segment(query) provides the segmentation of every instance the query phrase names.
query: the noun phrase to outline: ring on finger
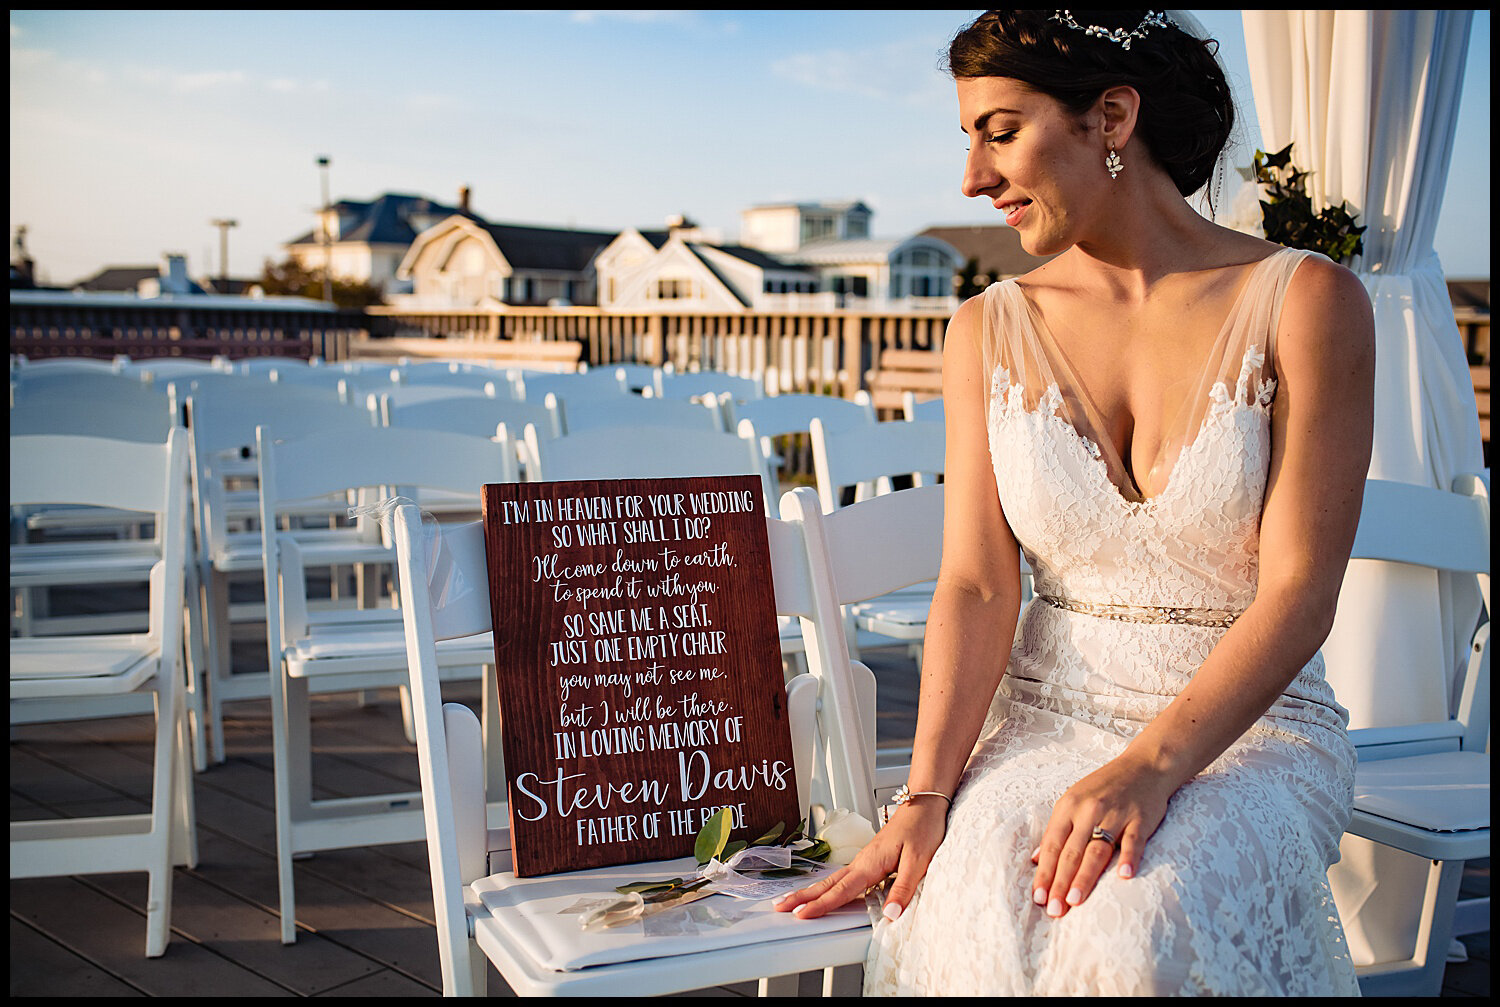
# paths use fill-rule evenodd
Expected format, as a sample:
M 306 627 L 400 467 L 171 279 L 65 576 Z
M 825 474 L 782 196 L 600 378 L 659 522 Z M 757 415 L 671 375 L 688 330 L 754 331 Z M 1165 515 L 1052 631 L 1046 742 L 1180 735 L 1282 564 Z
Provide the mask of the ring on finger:
M 1118 847 L 1118 841 L 1112 833 L 1100 826 L 1096 825 L 1093 829 L 1090 836 L 1090 841 L 1099 840 L 1105 841 L 1112 847 Z

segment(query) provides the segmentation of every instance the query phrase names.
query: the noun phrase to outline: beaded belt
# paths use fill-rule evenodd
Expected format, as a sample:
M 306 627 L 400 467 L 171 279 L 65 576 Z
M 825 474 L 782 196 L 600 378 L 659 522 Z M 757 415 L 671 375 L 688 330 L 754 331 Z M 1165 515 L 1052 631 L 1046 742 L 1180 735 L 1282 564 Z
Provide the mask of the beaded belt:
M 1227 628 L 1235 622 L 1241 613 L 1230 610 L 1084 602 L 1038 594 L 1035 598 L 1059 609 L 1112 620 L 1143 623 L 1188 625 L 1219 628 Z

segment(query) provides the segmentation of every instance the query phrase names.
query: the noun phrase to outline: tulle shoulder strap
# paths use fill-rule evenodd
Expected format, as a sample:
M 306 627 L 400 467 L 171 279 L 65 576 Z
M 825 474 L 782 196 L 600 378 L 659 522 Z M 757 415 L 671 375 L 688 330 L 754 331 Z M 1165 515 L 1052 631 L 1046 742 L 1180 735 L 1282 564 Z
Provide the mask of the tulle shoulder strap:
M 1318 253 L 1302 249 L 1282 248 L 1258 264 L 1248 279 L 1246 287 L 1237 299 L 1225 325 L 1224 336 L 1229 359 L 1238 359 L 1248 347 L 1258 346 L 1264 355 L 1266 373 L 1275 373 L 1275 342 L 1286 294 L 1293 276 L 1300 265 L 1311 257 L 1326 258 Z M 1226 380 L 1234 376 L 1225 373 Z
M 992 284 L 983 293 L 981 351 L 987 394 L 994 392 L 1004 370 L 1003 379 L 1007 387 L 1019 389 L 1025 400 L 1025 408 L 1032 409 L 1049 387 L 1057 383 L 1032 307 L 1015 280 L 1011 279 Z

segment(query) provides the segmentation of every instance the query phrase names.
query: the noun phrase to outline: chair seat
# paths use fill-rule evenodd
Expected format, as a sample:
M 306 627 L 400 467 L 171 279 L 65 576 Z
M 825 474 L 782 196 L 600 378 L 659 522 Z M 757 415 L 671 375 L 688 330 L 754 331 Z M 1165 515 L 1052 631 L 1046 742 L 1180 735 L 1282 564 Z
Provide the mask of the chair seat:
M 160 560 L 160 544 L 148 539 L 13 545 L 10 551 L 10 582 L 12 587 L 35 587 L 62 584 L 112 584 L 144 581 L 155 563 Z
M 392 670 L 405 677 L 406 643 L 399 611 L 383 610 L 394 617 L 386 626 L 373 621 L 361 623 L 314 625 L 309 635 L 289 646 L 284 652 L 288 673 L 293 677 L 308 677 L 320 674 Z M 437 649 L 439 664 L 445 667 L 486 664 L 495 661 L 492 633 L 451 641 L 438 642 Z
M 125 636 L 20 638 L 11 640 L 10 693 L 12 699 L 45 698 L 90 695 L 115 695 L 133 692 L 150 679 L 158 669 L 160 652 L 159 641 L 148 635 Z
M 857 628 L 900 640 L 923 640 L 936 582 L 924 582 L 849 606 Z
M 362 563 L 394 562 L 394 552 L 377 542 L 372 542 L 359 538 L 353 529 L 298 530 L 294 534 L 301 551 L 304 565 L 308 567 Z M 213 566 L 222 572 L 260 571 L 263 565 L 261 532 L 231 532 L 214 552 L 212 558 Z
M 1356 770 L 1354 806 L 1356 810 L 1435 832 L 1463 832 L 1490 828 L 1489 789 L 1489 755 L 1477 752 L 1451 751 L 1373 761 L 1361 762 Z
M 476 938 L 483 947 L 492 942 L 506 945 L 512 954 L 519 951 L 543 971 L 570 972 L 646 958 L 659 959 L 771 942 L 792 944 L 839 932 L 851 932 L 852 961 L 862 961 L 870 923 L 869 912 L 860 901 L 815 920 L 801 920 L 774 910 L 770 901 L 750 902 L 719 895 L 670 911 L 674 920 L 705 919 L 715 921 L 680 928 L 687 932 L 646 935 L 640 923 L 588 933 L 580 928 L 578 916 L 561 912 L 581 901 L 618 898 L 614 887 L 636 882 L 692 875 L 697 869 L 692 857 L 678 860 L 620 866 L 532 878 L 519 878 L 507 873 L 488 876 L 470 886 L 486 911 L 502 918 L 482 917 L 475 921 Z M 766 974 L 768 965 L 776 975 L 796 968 L 782 969 L 783 960 L 768 952 L 760 956 L 751 976 Z M 725 926 L 725 916 L 744 916 Z

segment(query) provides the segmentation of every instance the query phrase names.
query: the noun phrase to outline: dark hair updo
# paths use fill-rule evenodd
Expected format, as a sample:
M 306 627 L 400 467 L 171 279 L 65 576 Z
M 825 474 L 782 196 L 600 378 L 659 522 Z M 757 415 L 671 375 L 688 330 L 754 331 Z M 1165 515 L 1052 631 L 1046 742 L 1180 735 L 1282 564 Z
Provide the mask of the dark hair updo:
M 1141 36 L 1131 38 L 1129 50 L 1116 41 L 1069 26 L 1053 18 L 1057 11 L 999 10 L 985 12 L 951 41 L 945 69 L 956 79 L 1005 76 L 1059 101 L 1076 116 L 1085 113 L 1105 90 L 1118 84 L 1133 87 L 1141 96 L 1136 130 L 1155 161 L 1166 170 L 1181 194 L 1188 197 L 1210 181 L 1218 157 L 1230 137 L 1234 122 L 1233 95 L 1215 56 L 1217 41 L 1199 39 L 1173 26 L 1151 27 Z M 1149 12 L 1141 10 L 1074 10 L 1067 12 L 1080 25 L 1134 31 Z

